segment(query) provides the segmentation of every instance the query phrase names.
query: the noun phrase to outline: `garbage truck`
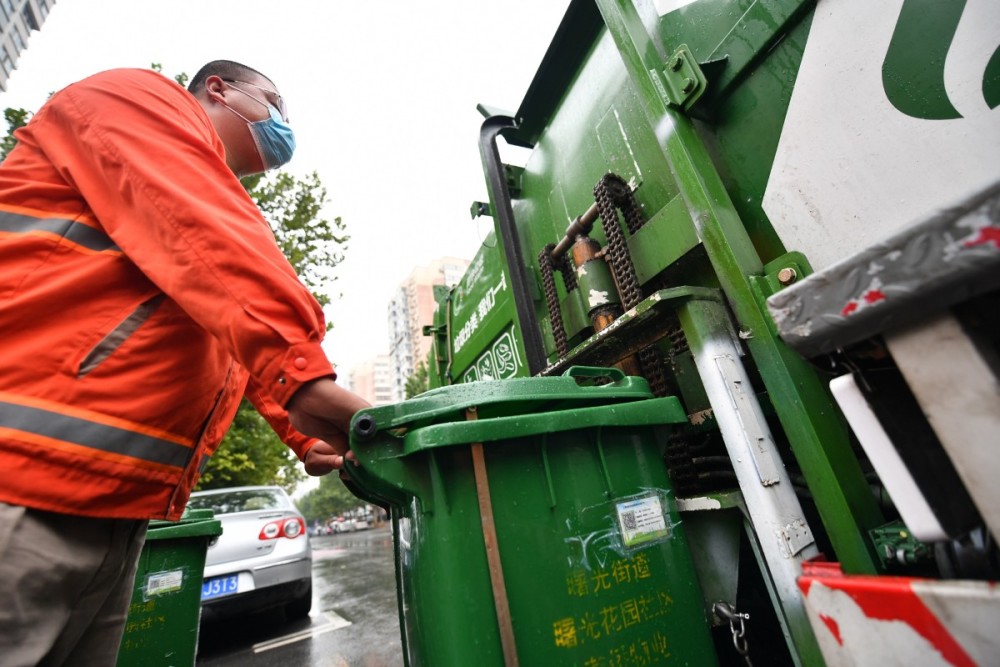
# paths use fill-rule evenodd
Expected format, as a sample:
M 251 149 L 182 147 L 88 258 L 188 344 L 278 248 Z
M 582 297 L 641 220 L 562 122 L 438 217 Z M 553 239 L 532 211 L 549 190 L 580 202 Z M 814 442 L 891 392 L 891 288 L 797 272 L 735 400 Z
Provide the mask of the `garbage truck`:
M 456 286 L 439 289 L 435 319 L 427 325 L 431 390 L 413 400 L 355 415 L 351 444 L 363 465 L 350 471 L 359 490 L 393 511 L 403 640 L 409 665 L 971 665 L 1000 665 L 1000 379 L 1000 2 L 982 0 L 573 0 L 516 112 L 484 106 L 479 146 L 489 198 L 471 205 L 472 216 L 492 218 L 493 230 Z

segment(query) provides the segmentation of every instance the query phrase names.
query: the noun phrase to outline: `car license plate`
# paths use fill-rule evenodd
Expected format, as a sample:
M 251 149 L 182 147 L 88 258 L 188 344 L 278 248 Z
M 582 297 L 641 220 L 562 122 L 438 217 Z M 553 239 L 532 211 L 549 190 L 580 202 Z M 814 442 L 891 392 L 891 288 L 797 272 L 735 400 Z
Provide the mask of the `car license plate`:
M 238 584 L 239 578 L 237 574 L 232 574 L 208 579 L 203 582 L 202 588 L 201 599 L 206 600 L 233 594 L 238 592 Z

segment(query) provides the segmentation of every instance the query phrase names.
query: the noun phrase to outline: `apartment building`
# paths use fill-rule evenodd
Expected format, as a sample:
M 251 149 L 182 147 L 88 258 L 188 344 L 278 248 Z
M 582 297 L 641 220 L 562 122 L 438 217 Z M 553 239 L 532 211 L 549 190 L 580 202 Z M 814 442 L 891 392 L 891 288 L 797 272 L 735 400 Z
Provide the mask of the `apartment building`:
M 469 261 L 450 257 L 435 260 L 424 266 L 416 267 L 400 285 L 388 307 L 389 352 L 394 402 L 404 400 L 406 381 L 415 371 L 419 363 L 426 360 L 431 346 L 431 338 L 423 336 L 423 326 L 432 324 L 436 302 L 434 298 L 434 285 L 455 286 L 469 266 Z
M 30 32 L 40 30 L 56 0 L 0 0 L 0 91 L 6 91 L 8 79 L 14 70 L 21 55 L 27 47 Z

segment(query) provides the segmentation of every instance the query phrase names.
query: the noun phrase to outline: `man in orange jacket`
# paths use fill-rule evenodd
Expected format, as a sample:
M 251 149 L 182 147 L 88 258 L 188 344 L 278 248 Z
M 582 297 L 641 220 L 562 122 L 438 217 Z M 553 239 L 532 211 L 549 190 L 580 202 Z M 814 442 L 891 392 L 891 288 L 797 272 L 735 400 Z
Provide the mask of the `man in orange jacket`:
M 295 145 L 283 100 L 273 82 L 255 70 L 231 61 L 214 61 L 195 74 L 187 91 L 153 71 L 112 69 L 58 91 L 17 135 L 18 143 L 0 169 L 0 371 L 0 665 L 113 665 L 149 518 L 179 519 L 199 474 L 218 445 L 245 393 L 315 476 L 343 466 L 350 418 L 368 403 L 340 387 L 320 344 L 325 331 L 322 311 L 279 250 L 270 229 L 237 178 L 285 164 Z

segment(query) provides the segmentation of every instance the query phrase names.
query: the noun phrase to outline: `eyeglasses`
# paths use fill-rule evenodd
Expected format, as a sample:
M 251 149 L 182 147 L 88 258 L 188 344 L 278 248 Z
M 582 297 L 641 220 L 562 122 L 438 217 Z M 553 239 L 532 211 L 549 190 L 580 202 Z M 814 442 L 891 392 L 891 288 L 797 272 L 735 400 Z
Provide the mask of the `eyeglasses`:
M 277 92 L 249 82 L 239 80 L 227 79 L 221 79 L 228 83 L 239 83 L 256 88 L 267 94 L 273 95 L 277 101 L 275 105 L 282 119 L 285 123 L 289 123 L 286 105 L 281 95 Z M 247 91 L 240 91 L 245 93 Z

